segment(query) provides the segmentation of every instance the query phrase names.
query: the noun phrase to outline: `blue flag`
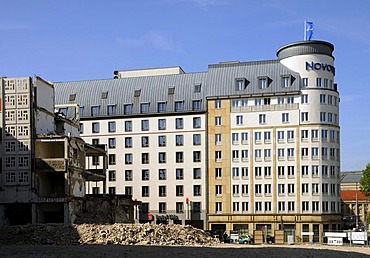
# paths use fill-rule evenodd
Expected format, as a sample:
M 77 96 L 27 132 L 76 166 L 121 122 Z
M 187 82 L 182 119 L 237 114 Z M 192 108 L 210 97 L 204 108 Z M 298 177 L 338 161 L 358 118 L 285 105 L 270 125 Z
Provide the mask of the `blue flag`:
M 313 30 L 314 30 L 313 26 L 313 22 L 305 22 L 305 40 L 311 40 L 313 35 Z

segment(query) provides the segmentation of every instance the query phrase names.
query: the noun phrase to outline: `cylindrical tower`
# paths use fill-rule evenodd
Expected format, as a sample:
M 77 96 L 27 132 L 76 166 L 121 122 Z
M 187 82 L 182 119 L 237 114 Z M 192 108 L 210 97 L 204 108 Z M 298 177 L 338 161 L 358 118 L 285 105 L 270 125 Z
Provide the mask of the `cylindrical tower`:
M 333 54 L 334 46 L 328 42 L 320 41 L 303 41 L 281 47 L 277 52 L 277 56 L 281 64 L 300 74 L 301 93 L 300 112 L 300 164 L 301 175 L 300 180 L 300 208 L 299 213 L 309 215 L 313 219 L 320 219 L 320 226 L 310 225 L 310 230 L 316 235 L 316 230 L 320 232 L 337 229 L 340 222 L 340 215 L 341 210 L 340 199 L 340 138 L 339 115 L 339 95 L 337 86 L 334 82 L 335 71 Z

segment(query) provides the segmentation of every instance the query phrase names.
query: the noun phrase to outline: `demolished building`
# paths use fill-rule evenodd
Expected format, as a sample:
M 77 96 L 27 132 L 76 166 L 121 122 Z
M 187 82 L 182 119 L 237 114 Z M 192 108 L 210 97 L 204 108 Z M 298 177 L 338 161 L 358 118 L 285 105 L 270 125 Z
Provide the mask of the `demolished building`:
M 62 112 L 55 112 L 55 102 L 54 85 L 37 76 L 33 79 L 29 77 L 0 79 L 0 115 L 1 135 L 0 139 L 1 159 L 0 188 L 0 226 L 33 223 L 65 223 L 86 222 L 93 218 L 105 217 L 108 211 L 112 215 L 103 222 L 113 223 L 117 222 L 133 222 L 133 203 L 130 196 L 105 197 L 105 195 L 86 198 L 86 185 L 95 182 L 106 182 L 106 154 L 105 145 L 94 146 L 86 143 L 79 136 L 79 123 L 78 106 L 74 107 L 75 113 L 69 117 Z M 99 168 L 90 164 L 90 159 L 102 159 L 102 164 Z M 110 207 L 106 212 L 102 209 Z

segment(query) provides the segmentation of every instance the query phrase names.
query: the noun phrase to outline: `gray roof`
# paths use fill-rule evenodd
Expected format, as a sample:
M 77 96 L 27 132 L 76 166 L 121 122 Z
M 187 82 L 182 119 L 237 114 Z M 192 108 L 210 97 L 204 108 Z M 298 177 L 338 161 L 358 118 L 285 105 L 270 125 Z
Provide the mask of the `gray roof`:
M 133 111 L 132 115 L 140 115 L 140 103 L 150 102 L 149 113 L 144 115 L 157 114 L 157 102 L 167 102 L 167 108 L 166 113 L 174 113 L 174 101 L 183 101 L 184 105 L 184 112 L 206 112 L 206 98 L 210 97 L 237 96 L 244 96 L 272 94 L 286 94 L 292 92 L 296 92 L 300 90 L 300 78 L 299 74 L 289 69 L 283 65 L 277 60 L 266 61 L 233 63 L 223 63 L 210 65 L 207 72 L 140 77 L 113 79 L 79 81 L 71 82 L 60 82 L 54 83 L 57 104 L 70 104 L 75 103 L 84 107 L 85 113 L 80 117 L 89 117 L 91 106 L 100 106 L 100 117 L 107 116 L 107 105 L 116 105 L 116 115 L 123 115 L 123 108 L 124 104 L 133 103 Z M 247 87 L 243 90 L 236 90 L 236 79 L 242 79 L 246 81 Z M 283 76 L 289 76 L 292 82 L 290 87 L 283 88 L 281 82 Z M 261 77 L 268 79 L 268 86 L 265 90 L 259 88 L 258 82 Z M 192 111 L 192 100 L 201 100 L 201 105 L 200 110 Z M 194 86 L 201 83 L 201 93 L 194 93 Z M 173 95 L 167 93 L 170 86 L 175 88 Z M 74 102 L 69 100 L 70 94 L 76 94 Z M 139 97 L 134 97 L 135 90 L 141 90 Z M 106 100 L 102 98 L 102 92 L 108 92 Z
M 355 183 L 359 182 L 362 177 L 362 171 L 348 171 L 346 172 L 342 172 L 341 177 L 342 178 L 341 183 Z

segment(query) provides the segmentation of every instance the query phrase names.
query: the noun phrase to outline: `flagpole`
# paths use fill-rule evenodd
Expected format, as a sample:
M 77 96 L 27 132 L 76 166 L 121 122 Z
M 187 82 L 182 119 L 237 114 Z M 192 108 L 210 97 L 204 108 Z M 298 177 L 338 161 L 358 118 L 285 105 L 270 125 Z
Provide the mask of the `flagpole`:
M 306 41 L 306 21 L 304 21 L 304 41 Z

